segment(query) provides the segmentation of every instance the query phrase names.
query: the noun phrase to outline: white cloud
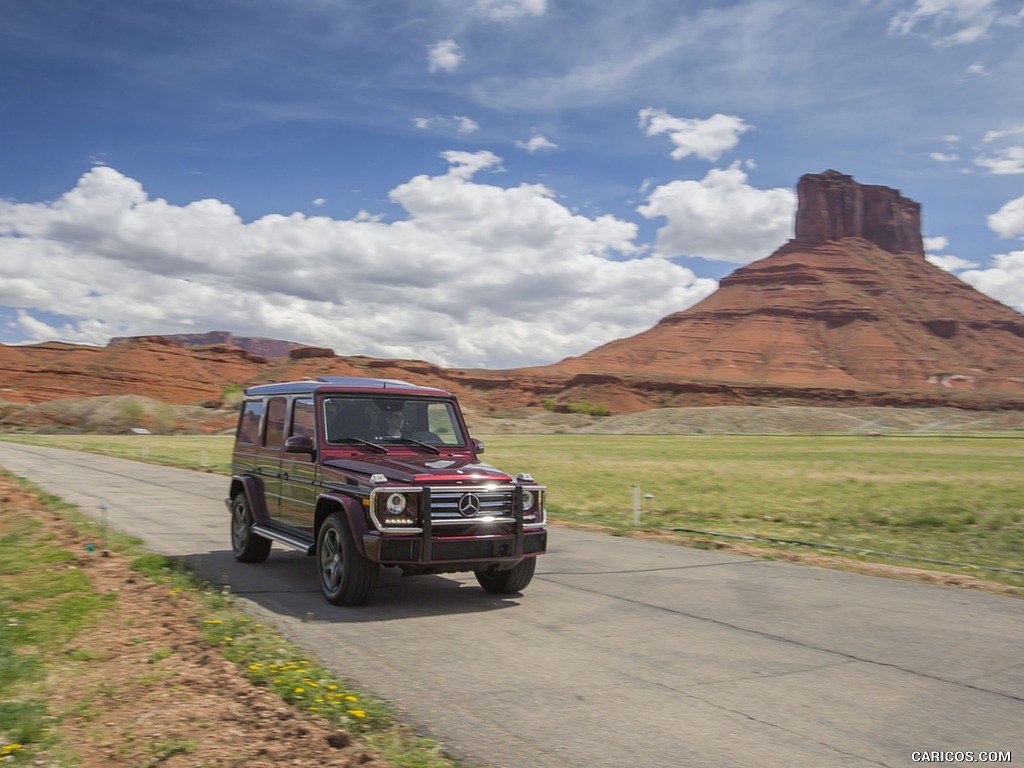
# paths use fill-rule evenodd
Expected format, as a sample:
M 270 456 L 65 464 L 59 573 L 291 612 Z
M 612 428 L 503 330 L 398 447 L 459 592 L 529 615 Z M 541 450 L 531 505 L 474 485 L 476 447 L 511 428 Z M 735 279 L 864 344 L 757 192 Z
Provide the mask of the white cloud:
M 945 249 L 949 243 L 947 237 L 937 236 L 935 237 L 924 237 L 923 240 L 924 247 L 926 251 L 937 251 Z
M 929 154 L 930 158 L 938 162 L 952 162 L 958 160 L 959 156 L 954 153 L 946 153 L 934 152 Z
M 915 0 L 912 8 L 898 13 L 890 20 L 889 31 L 903 35 L 916 32 L 929 39 L 934 47 L 944 47 L 974 43 L 985 37 L 994 25 L 1012 22 L 1013 17 L 1000 14 L 996 0 Z
M 1020 174 L 1024 173 L 1024 146 L 1013 146 L 997 150 L 988 156 L 980 156 L 974 160 L 977 165 L 987 169 L 993 174 L 1000 175 Z
M 966 72 L 971 75 L 984 76 L 988 76 L 989 74 L 985 67 L 981 64 L 976 63 L 968 66 Z
M 453 72 L 461 65 L 465 57 L 460 51 L 459 46 L 454 40 L 446 39 L 436 43 L 428 49 L 428 67 L 430 72 L 444 71 Z
M 993 257 L 994 266 L 984 270 L 975 270 L 961 273 L 959 277 L 979 290 L 1020 311 L 1024 311 L 1024 251 L 1015 251 Z
M 322 206 L 326 203 L 326 199 L 321 197 L 317 198 L 316 198 L 311 202 L 315 206 Z
M 980 265 L 976 262 L 969 261 L 953 255 L 946 255 L 926 254 L 926 260 L 948 272 L 956 272 L 960 270 L 974 268 Z
M 762 190 L 749 186 L 739 163 L 734 163 L 727 169 L 713 169 L 700 181 L 674 181 L 655 188 L 648 197 L 648 204 L 638 207 L 637 211 L 647 218 L 666 217 L 669 223 L 657 232 L 656 254 L 664 257 L 693 256 L 711 260 L 745 264 L 767 256 L 791 237 L 796 205 L 796 195 L 792 190 L 781 188 Z
M 472 133 L 478 130 L 480 126 L 476 121 L 466 116 L 454 116 L 453 120 L 455 121 L 459 133 L 466 134 Z
M 474 12 L 493 21 L 511 21 L 524 16 L 542 16 L 546 13 L 547 0 L 478 0 L 473 7 Z
M 996 213 L 987 216 L 988 227 L 1003 238 L 1009 238 L 1017 236 L 1024 236 L 1024 196 L 1006 202 Z
M 413 123 L 416 128 L 421 130 L 436 129 L 444 131 L 453 129 L 460 134 L 469 134 L 477 131 L 480 127 L 478 123 L 469 117 L 456 115 L 450 118 L 446 117 L 417 117 L 413 119 Z
M 717 161 L 722 153 L 735 147 L 738 143 L 740 135 L 753 127 L 744 123 L 740 117 L 720 114 L 715 114 L 706 119 L 677 118 L 664 111 L 650 108 L 640 110 L 639 117 L 640 126 L 648 137 L 666 133 L 676 148 L 670 153 L 673 159 L 681 159 L 693 155 L 712 162 Z
M 531 153 L 534 153 L 543 150 L 555 149 L 558 145 L 552 142 L 545 137 L 539 134 L 535 134 L 529 140 L 525 141 L 520 140 L 515 142 L 515 146 L 526 150 Z
M 501 170 L 501 159 L 489 152 L 447 152 L 448 171 L 435 176 L 419 175 L 391 190 L 390 197 L 406 214 L 390 223 L 367 211 L 348 221 L 319 216 L 273 214 L 245 223 L 228 204 L 206 199 L 180 206 L 147 195 L 140 183 L 106 166 L 86 172 L 73 189 L 52 202 L 17 204 L 0 200 L 0 304 L 20 309 L 19 324 L 30 341 L 55 338 L 103 344 L 112 336 L 229 329 L 238 334 L 285 338 L 333 348 L 340 353 L 429 360 L 445 365 L 493 368 L 548 363 L 641 330 L 707 296 L 716 284 L 669 260 L 652 256 L 636 243 L 637 225 L 607 215 L 590 218 L 570 212 L 543 184 L 505 188 L 476 181 L 476 174 Z
M 1002 130 L 989 131 L 985 133 L 982 140 L 984 143 L 988 143 L 1009 137 L 1024 134 L 1024 125 L 1021 125 Z

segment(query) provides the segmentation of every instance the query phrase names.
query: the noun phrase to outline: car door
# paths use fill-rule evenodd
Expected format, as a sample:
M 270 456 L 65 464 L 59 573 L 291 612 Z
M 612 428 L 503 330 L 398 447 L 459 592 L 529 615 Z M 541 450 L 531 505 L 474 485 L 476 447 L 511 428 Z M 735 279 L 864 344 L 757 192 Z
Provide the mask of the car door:
M 284 453 L 281 462 L 281 480 L 280 521 L 290 526 L 312 532 L 315 505 L 318 493 L 317 478 L 317 465 L 314 455 L 306 453 Z M 313 444 L 317 445 L 314 403 L 312 398 L 298 397 L 293 400 L 285 436 L 308 436 L 313 438 Z
M 256 466 L 256 472 L 263 484 L 267 511 L 272 520 L 277 520 L 280 515 L 280 501 L 282 490 L 281 469 L 288 398 L 283 396 L 275 396 L 267 399 L 263 430 Z

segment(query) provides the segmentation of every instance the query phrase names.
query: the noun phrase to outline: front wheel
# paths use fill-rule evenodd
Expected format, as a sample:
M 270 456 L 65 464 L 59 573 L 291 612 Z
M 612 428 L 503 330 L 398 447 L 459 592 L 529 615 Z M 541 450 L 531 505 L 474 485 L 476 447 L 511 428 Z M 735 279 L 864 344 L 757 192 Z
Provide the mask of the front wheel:
M 476 579 L 483 589 L 493 594 L 509 594 L 521 592 L 532 580 L 536 566 L 536 557 L 529 557 L 524 559 L 511 569 L 499 571 L 489 571 L 481 570 L 475 572 Z
M 334 513 L 324 521 L 318 535 L 316 551 L 320 584 L 325 598 L 334 605 L 350 606 L 366 603 L 376 586 L 379 574 L 379 566 L 361 555 L 357 549 L 346 519 L 341 513 Z
M 259 563 L 265 561 L 270 553 L 272 542 L 252 532 L 253 518 L 246 495 L 243 491 L 233 498 L 231 508 L 231 537 L 233 554 L 238 561 L 246 563 Z

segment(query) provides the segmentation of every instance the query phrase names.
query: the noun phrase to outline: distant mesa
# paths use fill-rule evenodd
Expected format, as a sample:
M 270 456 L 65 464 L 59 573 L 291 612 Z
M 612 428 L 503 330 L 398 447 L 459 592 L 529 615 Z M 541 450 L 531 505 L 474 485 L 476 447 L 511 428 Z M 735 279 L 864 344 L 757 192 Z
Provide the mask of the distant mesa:
M 659 407 L 770 404 L 897 406 L 1024 410 L 1024 316 L 928 262 L 924 256 L 920 205 L 891 188 L 858 184 L 851 176 L 831 170 L 803 176 L 797 184 L 798 205 L 794 238 L 769 255 L 722 278 L 719 289 L 692 308 L 668 316 L 648 330 L 551 365 L 503 371 L 445 369 L 423 361 L 334 356 L 333 350 L 266 338 L 237 337 L 227 332 L 113 339 L 107 348 L 51 343 L 17 347 L 0 345 L 0 398 L 17 402 L 38 402 L 75 396 L 136 394 L 175 404 L 215 403 L 229 387 L 328 374 L 403 379 L 452 390 L 474 411 L 541 406 L 578 412 L 630 413 Z
M 253 354 L 268 358 L 288 358 L 294 350 L 304 346 L 300 343 L 267 338 L 237 336 L 227 331 L 213 331 L 213 332 L 190 334 L 167 334 L 159 337 L 187 347 L 218 345 L 225 345 L 237 347 Z M 108 346 L 115 346 L 148 337 L 113 337 Z

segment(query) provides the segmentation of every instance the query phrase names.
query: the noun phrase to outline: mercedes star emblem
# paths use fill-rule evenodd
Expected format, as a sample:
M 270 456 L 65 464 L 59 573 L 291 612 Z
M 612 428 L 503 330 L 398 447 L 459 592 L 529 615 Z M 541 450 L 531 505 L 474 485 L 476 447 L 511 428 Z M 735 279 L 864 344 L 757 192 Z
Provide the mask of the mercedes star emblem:
M 472 517 L 479 513 L 481 506 L 481 502 L 478 496 L 473 493 L 467 493 L 460 498 L 458 505 L 458 509 L 461 515 L 465 517 Z

